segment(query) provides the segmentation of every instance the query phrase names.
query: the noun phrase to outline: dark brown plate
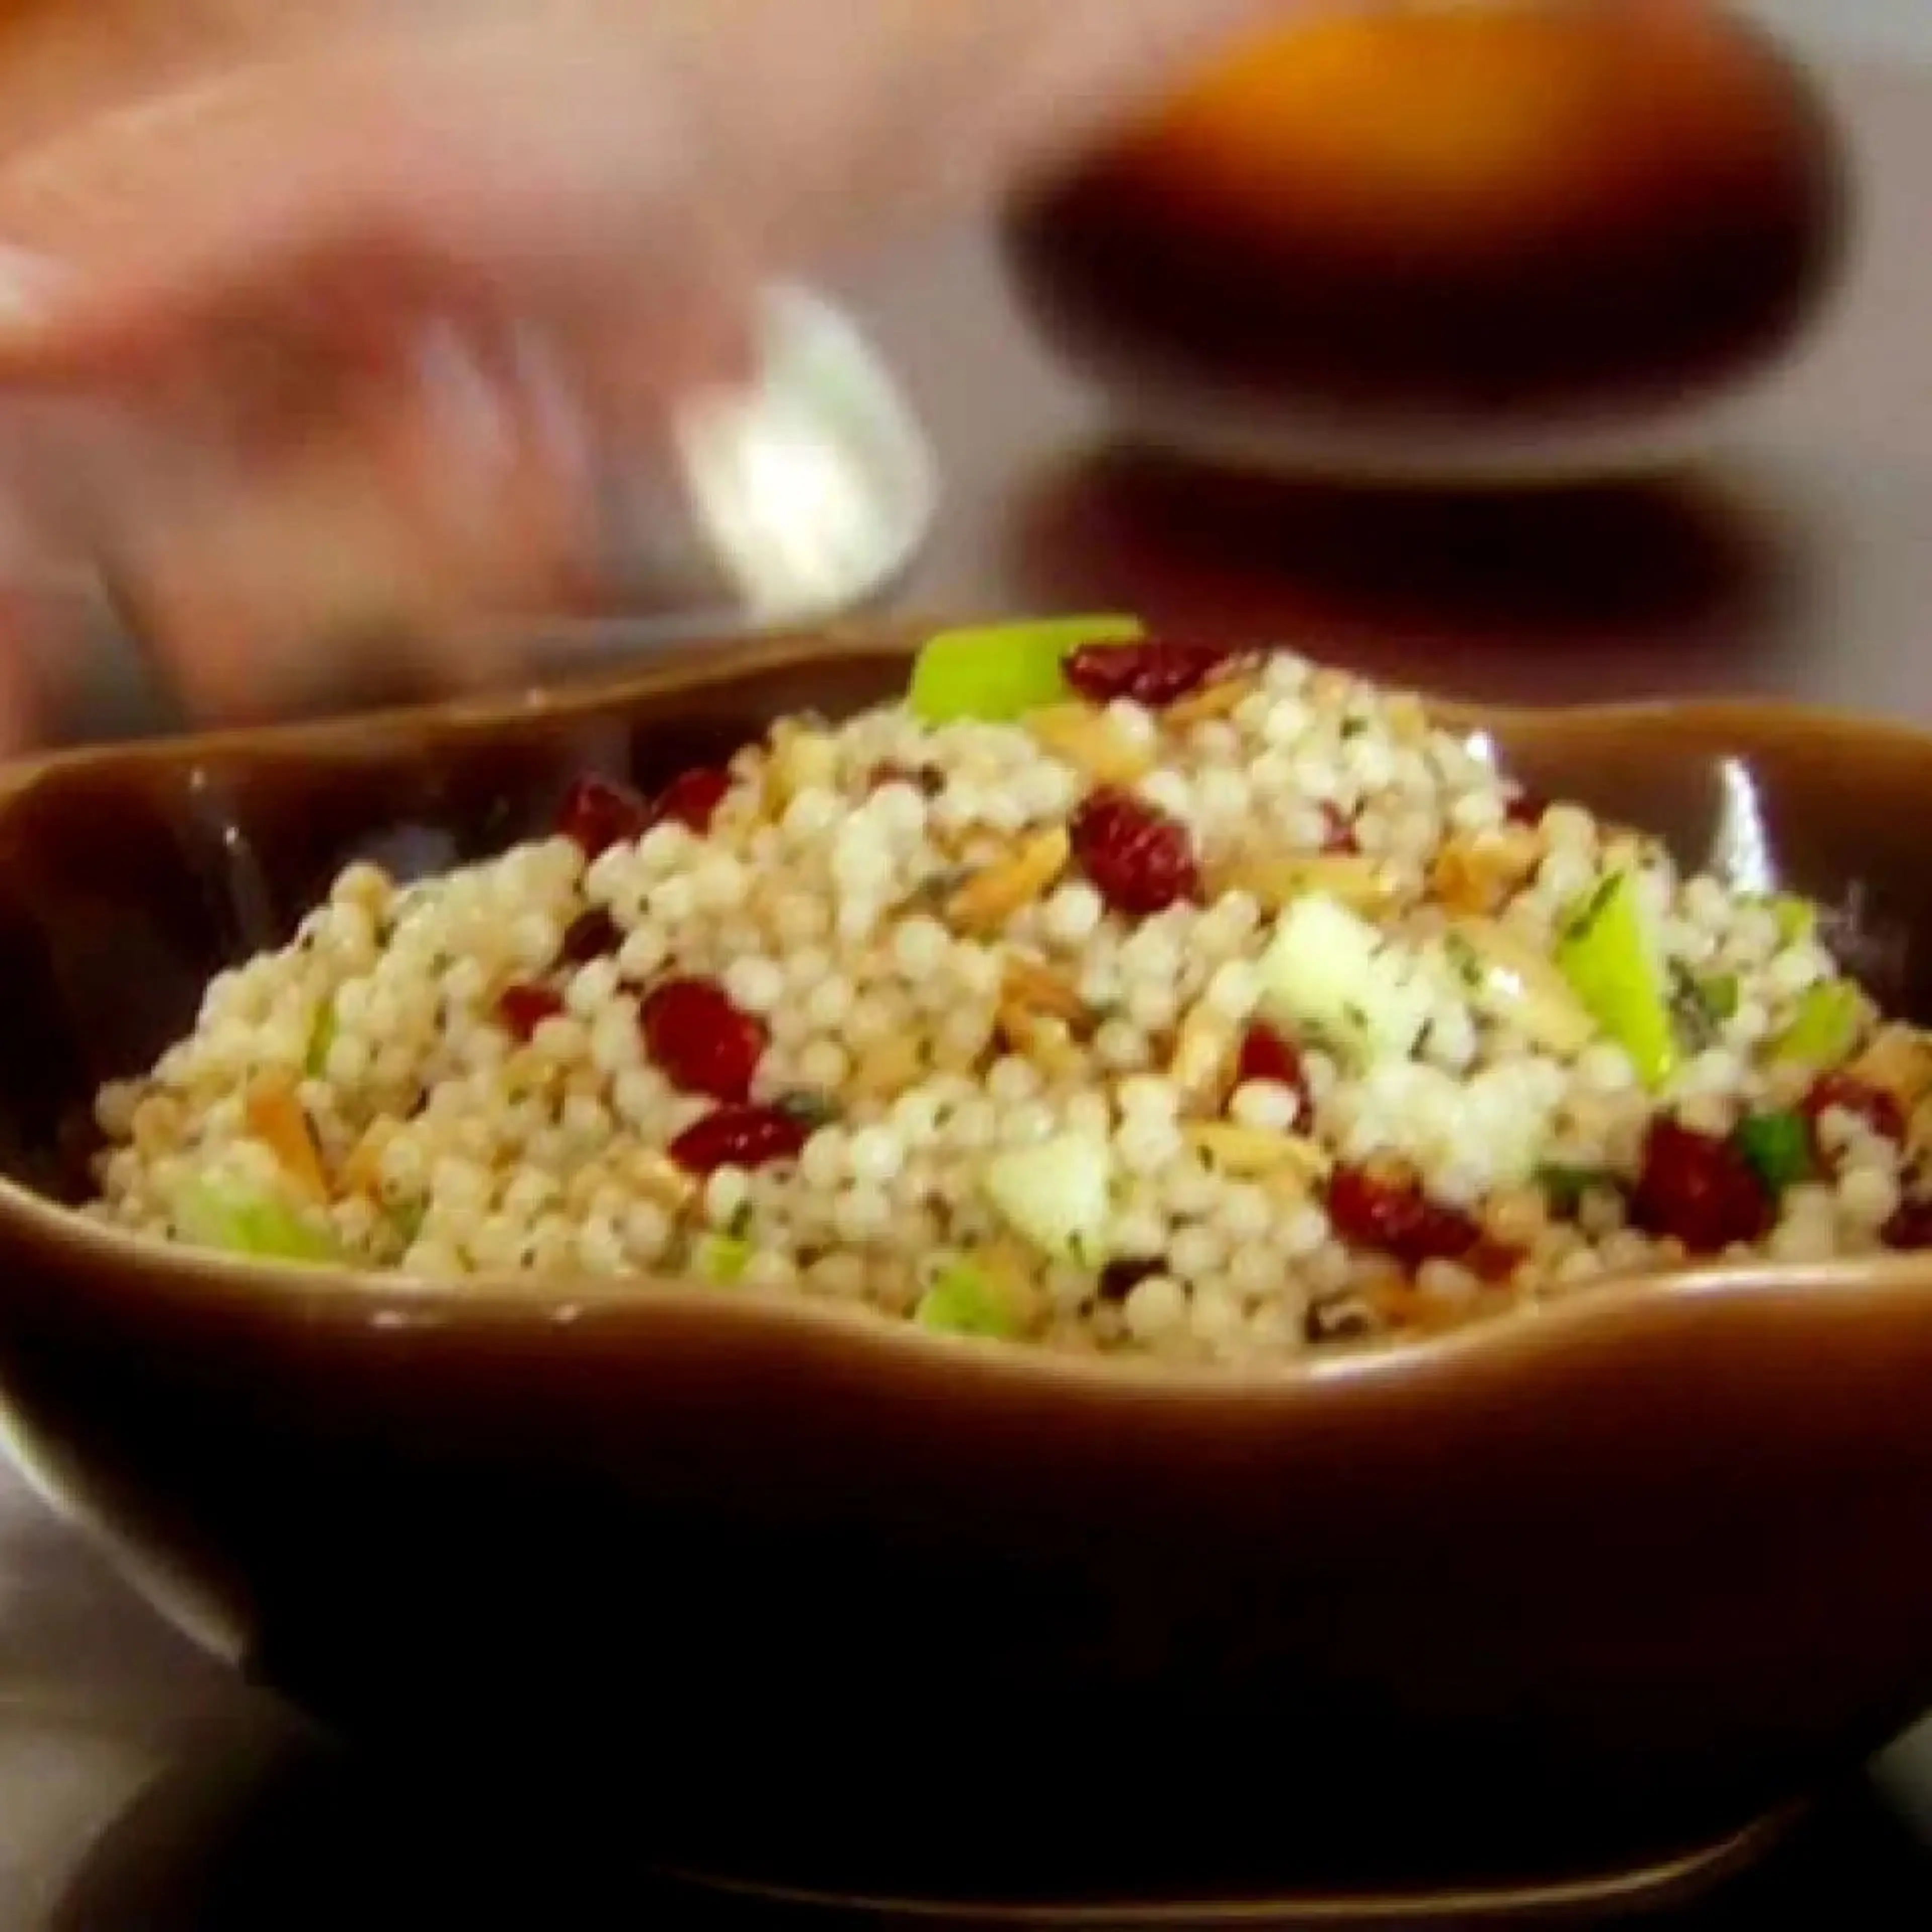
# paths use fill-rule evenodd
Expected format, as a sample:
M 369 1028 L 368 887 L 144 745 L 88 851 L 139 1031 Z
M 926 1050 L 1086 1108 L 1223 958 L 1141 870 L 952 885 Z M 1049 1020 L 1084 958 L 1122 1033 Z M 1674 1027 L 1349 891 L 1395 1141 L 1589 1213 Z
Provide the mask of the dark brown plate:
M 213 970 L 281 934 L 352 854 L 416 870 L 487 850 L 538 824 L 584 769 L 658 777 L 806 704 L 838 712 L 898 688 L 910 632 L 854 631 L 687 653 L 619 688 L 62 758 L 12 775 L 0 804 L 0 1400 L 23 1462 L 157 1601 L 255 1677 L 358 1736 L 602 1792 L 654 1857 L 794 1892 L 1034 1904 L 1276 1897 L 1285 1867 L 1309 1895 L 1373 1877 L 1382 1893 L 1567 1885 L 1580 1874 L 1666 1866 L 1870 1753 L 1931 1702 L 1932 1261 L 1690 1274 L 1374 1357 L 1255 1380 L 947 1342 L 794 1302 L 700 1291 L 442 1289 L 296 1272 L 130 1244 L 68 1212 L 88 1095 L 184 1029 Z M 1442 708 L 1530 782 L 1654 828 L 1690 862 L 1820 894 L 1882 998 L 1932 1015 L 1932 739 L 1891 726 L 1747 704 L 1541 712 Z

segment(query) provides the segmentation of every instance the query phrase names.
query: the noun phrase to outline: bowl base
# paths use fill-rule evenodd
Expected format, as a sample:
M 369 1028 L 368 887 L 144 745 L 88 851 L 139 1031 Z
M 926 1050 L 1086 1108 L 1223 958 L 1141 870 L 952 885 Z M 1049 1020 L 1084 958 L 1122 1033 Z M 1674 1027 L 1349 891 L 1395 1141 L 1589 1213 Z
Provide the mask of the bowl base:
M 1798 1802 L 1778 1808 L 1710 1841 L 1679 1852 L 1562 1876 L 1471 1885 L 1414 1883 L 1388 1889 L 1368 1877 L 1358 1886 L 1328 1882 L 1304 1888 L 1286 1876 L 1279 1892 L 1262 1885 L 1219 1895 L 1028 1900 L 886 1896 L 830 1890 L 769 1878 L 744 1879 L 680 1866 L 663 1874 L 681 1886 L 756 1904 L 914 1926 L 1006 1932 L 1038 1928 L 1038 1932 L 1131 1932 L 1131 1928 L 1498 1928 L 1604 1921 L 1679 1906 L 1755 1864 L 1784 1841 L 1810 1808 Z

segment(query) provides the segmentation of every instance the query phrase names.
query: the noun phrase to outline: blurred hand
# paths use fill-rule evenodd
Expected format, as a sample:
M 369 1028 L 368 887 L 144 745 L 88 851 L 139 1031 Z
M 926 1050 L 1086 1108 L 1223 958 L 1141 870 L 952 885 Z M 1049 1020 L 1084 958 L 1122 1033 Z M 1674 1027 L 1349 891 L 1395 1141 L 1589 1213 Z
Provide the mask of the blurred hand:
M 0 168 L 0 410 L 15 400 L 13 468 L 38 514 L 106 558 L 188 702 L 217 716 L 270 710 L 352 674 L 357 643 L 435 653 L 427 669 L 443 684 L 497 676 L 464 620 L 595 596 L 599 580 L 598 462 L 649 448 L 677 400 L 740 373 L 748 304 L 765 278 L 802 270 L 1012 182 L 1174 79 L 1176 63 L 1291 0 L 430 0 L 320 8 L 312 0 L 212 0 L 216 27 L 191 62 L 170 40 L 64 121 L 35 102 L 51 133 Z M 20 681 L 0 671 L 0 710 Z

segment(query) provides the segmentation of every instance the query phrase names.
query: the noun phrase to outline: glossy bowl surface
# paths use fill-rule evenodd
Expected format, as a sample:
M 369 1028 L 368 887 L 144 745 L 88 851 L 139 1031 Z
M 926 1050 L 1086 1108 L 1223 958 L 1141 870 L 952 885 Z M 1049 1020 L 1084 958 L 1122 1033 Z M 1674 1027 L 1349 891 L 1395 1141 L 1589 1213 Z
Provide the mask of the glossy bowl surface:
M 70 1214 L 88 1095 L 184 1029 L 213 970 L 283 933 L 351 855 L 417 872 L 492 848 L 545 820 L 566 781 L 586 770 L 660 777 L 802 706 L 838 713 L 899 689 L 912 632 L 856 629 L 681 652 L 622 684 L 445 710 L 65 756 L 12 774 L 0 792 L 0 1409 L 23 1467 L 160 1604 L 252 1675 L 354 1734 L 568 1787 L 581 1778 L 670 1860 L 788 1888 L 1043 1900 L 1239 1895 L 1290 1857 L 1310 1885 L 1354 1871 L 1466 1888 L 1674 1858 L 1864 1756 L 1932 1702 L 1932 1260 L 1688 1274 L 1409 1347 L 1264 1378 L 1062 1360 L 886 1328 L 800 1303 L 694 1289 L 447 1289 L 293 1272 L 129 1243 Z M 1530 784 L 1641 822 L 1742 885 L 1785 883 L 1828 902 L 1850 957 L 1889 1004 L 1932 1016 L 1932 739 L 1894 727 L 1744 704 L 1540 713 L 1443 707 Z

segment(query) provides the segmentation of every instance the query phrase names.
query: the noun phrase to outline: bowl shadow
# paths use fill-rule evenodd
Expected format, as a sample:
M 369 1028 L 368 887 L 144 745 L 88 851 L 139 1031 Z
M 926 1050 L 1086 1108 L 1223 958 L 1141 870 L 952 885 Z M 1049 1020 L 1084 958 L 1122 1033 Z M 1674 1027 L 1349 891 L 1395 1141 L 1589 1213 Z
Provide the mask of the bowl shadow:
M 1009 536 L 1018 580 L 1042 607 L 1112 605 L 1186 629 L 1278 637 L 1336 656 L 1384 680 L 1454 689 L 1543 702 L 1760 684 L 1795 592 L 1796 554 L 1767 517 L 1715 474 L 1688 469 L 1646 478 L 1510 489 L 1432 489 L 1324 484 L 1216 469 L 1130 441 L 1106 441 L 1078 452 L 1036 478 L 1016 510 Z

